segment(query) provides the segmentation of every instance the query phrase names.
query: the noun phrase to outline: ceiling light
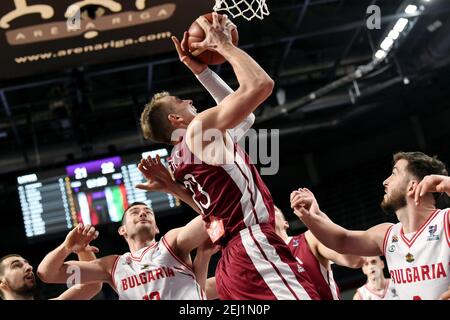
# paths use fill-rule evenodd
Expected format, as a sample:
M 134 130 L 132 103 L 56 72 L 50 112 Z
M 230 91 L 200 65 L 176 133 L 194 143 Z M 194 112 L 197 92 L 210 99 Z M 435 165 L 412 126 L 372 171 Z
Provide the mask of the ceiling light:
M 408 23 L 409 22 L 408 19 L 402 18 L 400 18 L 395 25 L 393 29 L 399 33 L 400 33 L 404 30 Z
M 393 40 L 396 40 L 399 36 L 400 35 L 397 31 L 393 30 L 391 30 L 388 35 L 388 39 L 389 38 Z
M 392 47 L 394 42 L 394 40 L 388 37 L 383 40 L 383 41 L 380 45 L 381 48 L 386 51 L 389 51 L 391 47 Z
M 414 14 L 417 10 L 417 6 L 415 5 L 408 5 L 405 9 L 405 13 L 410 14 Z
M 381 60 L 383 59 L 387 56 L 387 52 L 386 52 L 383 50 L 378 50 L 375 54 L 375 58 L 379 59 L 377 60 Z

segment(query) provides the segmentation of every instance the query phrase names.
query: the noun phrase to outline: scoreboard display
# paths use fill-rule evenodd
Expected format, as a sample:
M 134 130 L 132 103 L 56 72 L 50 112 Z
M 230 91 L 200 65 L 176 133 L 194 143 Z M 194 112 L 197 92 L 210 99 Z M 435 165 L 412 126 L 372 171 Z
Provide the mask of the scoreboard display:
M 179 211 L 180 203 L 178 199 L 169 194 L 157 192 L 147 192 L 133 187 L 137 184 L 146 181 L 138 169 L 138 161 L 124 161 L 121 156 L 116 156 L 67 166 L 59 171 L 48 173 L 32 173 L 17 177 L 18 190 L 26 236 L 30 239 L 68 231 L 79 223 L 95 225 L 121 221 L 124 210 L 132 203 L 136 201 L 147 203 L 159 216 Z M 168 154 L 167 149 L 159 149 L 142 153 L 141 157 L 146 158 L 149 154 L 153 157 L 159 155 L 165 165 Z M 137 156 L 129 159 L 141 159 Z

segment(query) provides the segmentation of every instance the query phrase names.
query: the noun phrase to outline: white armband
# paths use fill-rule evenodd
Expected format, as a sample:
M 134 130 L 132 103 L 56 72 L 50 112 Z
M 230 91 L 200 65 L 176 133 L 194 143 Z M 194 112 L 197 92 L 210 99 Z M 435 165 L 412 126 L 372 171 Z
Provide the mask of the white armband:
M 217 104 L 221 102 L 225 97 L 234 92 L 217 74 L 207 67 L 205 70 L 196 76 L 200 82 L 210 94 L 216 102 Z

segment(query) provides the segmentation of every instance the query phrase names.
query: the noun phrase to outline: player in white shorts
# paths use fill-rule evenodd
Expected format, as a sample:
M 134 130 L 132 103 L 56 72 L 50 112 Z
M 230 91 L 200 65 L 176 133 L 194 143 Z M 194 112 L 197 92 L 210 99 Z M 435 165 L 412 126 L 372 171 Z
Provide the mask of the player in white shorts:
M 362 271 L 367 277 L 367 282 L 362 287 L 358 288 L 353 298 L 355 300 L 398 300 L 399 298 L 393 282 L 390 278 L 386 279 L 383 272 L 384 268 L 384 263 L 382 259 L 377 256 L 373 257 L 365 257 L 364 259 L 365 261 L 362 267 Z
M 180 300 L 184 299 L 195 300 L 203 299 L 203 294 L 196 280 L 189 253 L 209 238 L 204 228 L 204 223 L 199 216 L 183 227 L 170 230 L 157 242 L 154 237 L 160 232 L 156 225 L 153 211 L 144 203 L 137 202 L 130 205 L 124 213 L 122 224 L 118 230 L 120 235 L 124 237 L 129 246 L 130 252 L 120 255 L 110 255 L 90 262 L 72 261 L 65 261 L 69 254 L 82 249 L 98 236 L 98 232 L 92 227 L 79 225 L 76 232 L 66 238 L 62 244 L 47 255 L 38 267 L 38 275 L 44 282 L 53 283 L 65 283 L 68 277 L 79 269 L 81 283 L 86 283 L 100 281 L 108 283 L 117 291 L 119 299 L 134 300 Z
M 305 224 L 323 244 L 341 253 L 366 256 L 385 255 L 390 274 L 400 299 L 409 300 L 448 298 L 450 281 L 450 208 L 442 210 L 436 208 L 436 197 L 445 192 L 450 196 L 450 179 L 443 163 L 434 157 L 430 157 L 420 152 L 400 152 L 394 155 L 394 165 L 392 173 L 383 183 L 386 192 L 381 207 L 387 212 L 394 212 L 400 222 L 394 225 L 389 223 L 383 223 L 373 227 L 366 231 L 349 231 L 337 225 L 315 213 L 316 207 L 311 206 L 313 196 L 305 194 L 300 191 L 294 191 L 291 195 L 291 205 L 298 213 Z

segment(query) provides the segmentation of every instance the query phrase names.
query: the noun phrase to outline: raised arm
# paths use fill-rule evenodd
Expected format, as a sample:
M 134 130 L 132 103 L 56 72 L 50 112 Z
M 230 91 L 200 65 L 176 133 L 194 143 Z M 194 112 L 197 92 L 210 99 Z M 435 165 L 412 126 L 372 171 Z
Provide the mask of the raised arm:
M 39 265 L 37 273 L 42 281 L 48 283 L 66 283 L 72 279 L 79 279 L 80 284 L 95 282 L 110 282 L 110 272 L 115 256 L 108 256 L 103 258 L 90 261 L 64 261 L 72 253 L 77 253 L 83 251 L 89 244 L 93 240 L 98 236 L 98 232 L 92 227 L 88 225 L 86 227 L 80 224 L 70 232 L 62 244 L 48 254 Z
M 77 284 L 72 286 L 64 292 L 59 296 L 52 300 L 89 300 L 96 296 L 100 292 L 102 288 L 102 282 L 95 282 L 97 283 L 81 284 Z M 88 245 L 83 251 L 78 252 L 78 257 L 79 261 L 93 261 L 97 259 L 94 253 L 99 251 L 96 247 L 92 247 Z
M 425 176 L 417 186 L 415 192 L 415 201 L 418 206 L 420 198 L 429 193 L 437 192 L 442 193 L 446 192 L 449 197 L 450 195 L 450 177 L 442 175 L 429 175 Z
M 216 254 L 220 250 L 220 246 L 213 244 L 209 238 L 205 242 L 198 247 L 196 253 L 195 258 L 193 264 L 193 268 L 197 281 L 202 289 L 206 294 L 208 296 L 206 285 L 210 260 L 212 255 Z
M 148 191 L 156 191 L 168 193 L 173 195 L 190 206 L 195 211 L 201 215 L 201 211 L 195 202 L 192 197 L 192 193 L 179 183 L 174 180 L 170 171 L 163 165 L 159 156 L 157 155 L 154 159 L 149 156 L 147 159 L 142 159 L 138 167 L 139 170 L 148 181 L 143 184 L 139 184 L 134 187 Z
M 200 62 L 190 55 L 187 40 L 189 36 L 188 32 L 184 32 L 184 35 L 181 44 L 176 37 L 172 37 L 176 49 L 180 60 L 182 62 L 192 71 L 199 81 L 210 94 L 217 104 L 218 104 L 227 96 L 234 92 L 217 74 L 207 67 L 207 65 Z M 253 113 L 252 113 L 235 127 L 228 132 L 232 135 L 231 136 L 236 138 L 236 140 L 240 140 L 251 127 L 256 119 Z
M 370 256 L 383 255 L 383 244 L 386 233 L 392 224 L 388 223 L 379 224 L 365 231 L 350 231 L 332 222 L 329 218 L 325 218 L 316 214 L 311 210 L 313 201 L 310 194 L 294 191 L 291 195 L 291 206 L 299 217 L 319 241 L 327 247 L 343 254 L 349 254 L 361 256 Z
M 308 230 L 305 234 L 308 244 L 312 250 L 314 254 L 318 256 L 319 260 L 324 259 L 334 262 L 338 265 L 350 268 L 356 269 L 361 267 L 364 262 L 364 260 L 361 256 L 341 254 L 329 248 L 324 245 L 313 235 L 311 231 Z
M 190 263 L 190 252 L 198 247 L 208 239 L 208 234 L 206 230 L 206 226 L 201 216 L 198 216 L 183 227 L 170 230 L 164 237 L 180 259 Z
M 206 36 L 205 41 L 191 45 L 195 48 L 203 48 L 216 51 L 226 58 L 233 68 L 239 83 L 239 88 L 220 102 L 217 106 L 204 111 L 195 118 L 201 121 L 203 130 L 211 128 L 215 128 L 223 131 L 227 129 L 231 129 L 237 126 L 245 119 L 271 94 L 273 87 L 273 81 L 267 74 L 251 57 L 231 43 L 231 35 L 230 31 L 232 27 L 227 26 L 228 19 L 225 16 L 219 24 L 217 14 L 213 12 L 213 23 L 211 24 L 203 17 L 201 17 L 205 28 Z M 188 132 L 193 129 L 189 125 Z

